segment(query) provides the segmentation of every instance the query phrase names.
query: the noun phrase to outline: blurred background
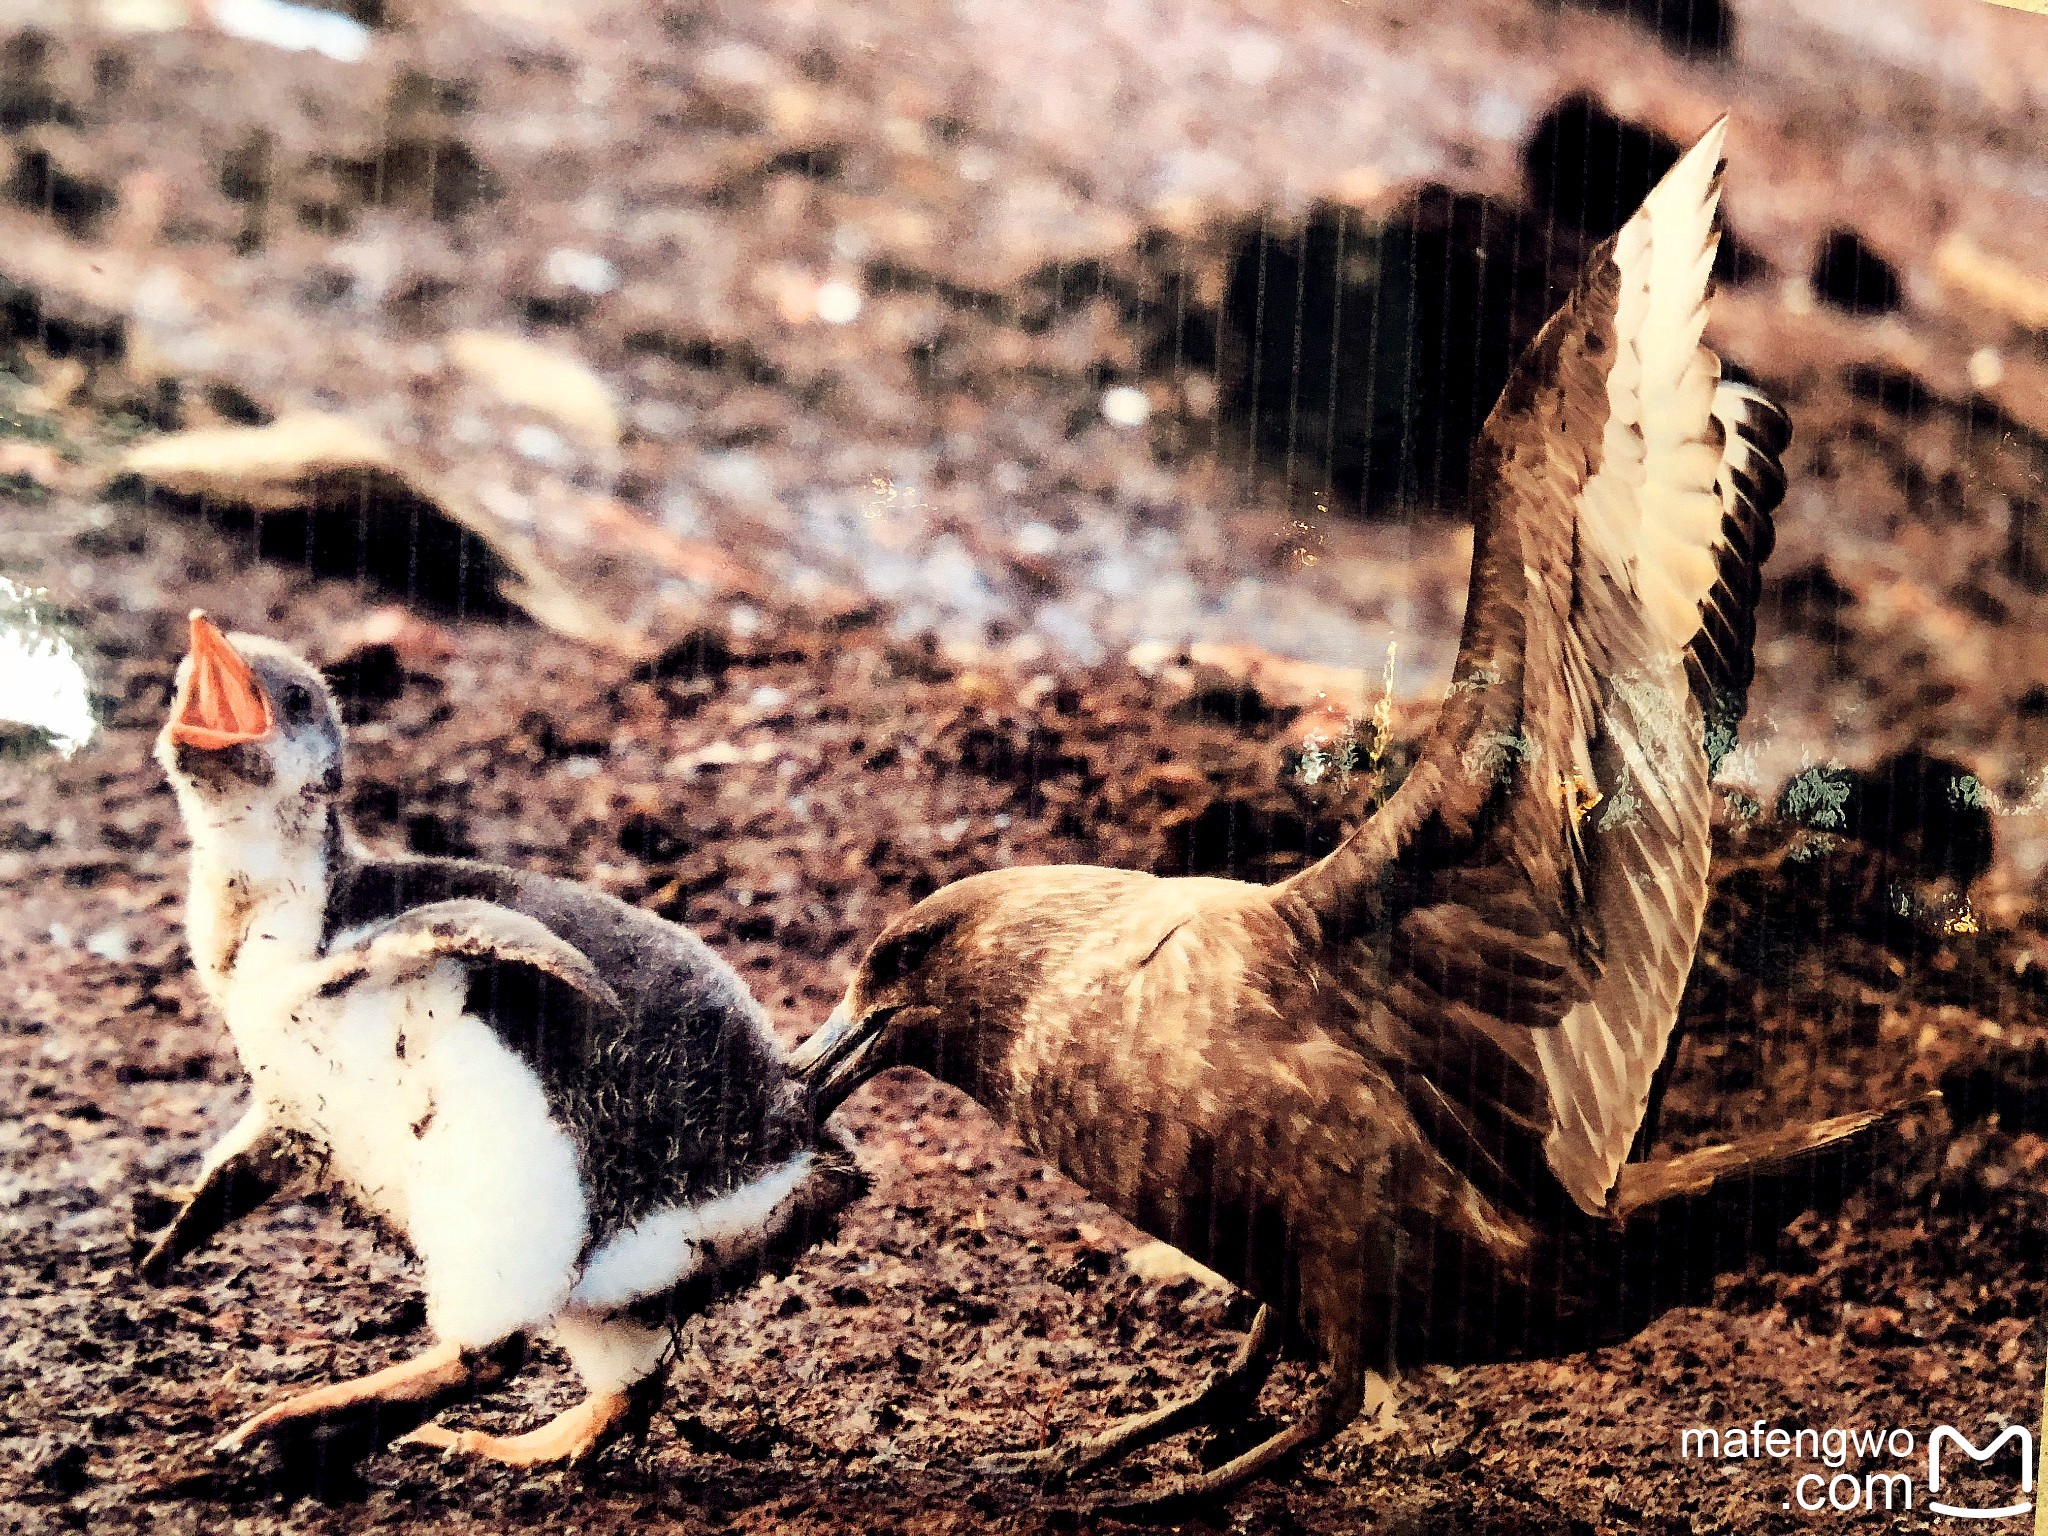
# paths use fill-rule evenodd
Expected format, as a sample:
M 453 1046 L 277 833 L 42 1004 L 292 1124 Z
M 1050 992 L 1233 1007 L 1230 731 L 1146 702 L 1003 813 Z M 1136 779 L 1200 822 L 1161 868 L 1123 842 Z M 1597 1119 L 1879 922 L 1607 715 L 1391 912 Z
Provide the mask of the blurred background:
M 1959 756 L 2028 823 L 2012 839 L 2031 877 L 2048 721 L 2043 432 L 2047 432 L 2048 38 L 2032 17 L 1978 4 L 1612 0 L 1388 8 L 1360 4 L 700 5 L 364 0 L 321 10 L 270 0 L 11 0 L 0 83 L 7 148 L 0 318 L 23 351 L 8 448 L 26 485 L 107 475 L 141 444 L 143 477 L 176 494 L 260 511 L 259 548 L 445 605 L 493 601 L 506 566 L 532 577 L 518 603 L 562 630 L 622 648 L 659 644 L 735 593 L 833 611 L 878 604 L 895 630 L 974 650 L 1092 662 L 1141 644 L 1240 643 L 1378 678 L 1392 640 L 1401 695 L 1432 699 L 1446 677 L 1462 596 L 1465 449 L 1519 346 L 1674 154 L 1724 111 L 1734 116 L 1715 343 L 1784 398 L 1799 428 L 1764 620 L 1754 774 L 1761 789 L 1807 762 L 1865 762 L 1912 744 Z M 282 421 L 293 428 L 231 463 L 146 446 L 158 433 Z
M 1519 349 L 1658 175 L 1723 112 L 1733 118 L 1711 344 L 1787 406 L 1795 430 L 1743 747 L 1727 765 L 1719 885 L 1666 1124 L 1680 1142 L 1941 1083 L 1958 1140 L 1899 1169 L 1880 1202 L 1794 1231 L 1792 1273 L 1748 1277 L 1705 1314 L 1585 1361 L 1422 1375 L 1395 1430 L 1345 1440 L 1303 1492 L 1254 1494 L 1240 1523 L 1423 1530 L 1778 1529 L 1780 1489 L 1676 1465 L 1676 1426 L 1851 1391 L 1873 1413 L 2029 1416 L 2038 1389 L 2048 1044 L 2038 1024 L 2048 753 L 2048 20 L 1968 0 L 888 0 L 444 0 L 0 0 L 0 889 L 0 1054 L 14 1115 L 0 1178 L 19 1392 L 0 1402 L 0 1499 L 18 1475 L 23 1520 L 132 1521 L 219 1413 L 315 1360 L 372 1363 L 421 1321 L 391 1296 L 402 1267 L 315 1199 L 229 1240 L 182 1303 L 152 1301 L 124 1276 L 128 1221 L 233 1112 L 240 1075 L 178 948 L 179 830 L 146 757 L 192 604 L 313 653 L 349 701 L 358 825 L 382 844 L 557 868 L 695 925 L 739 965 L 792 1039 L 824 1013 L 862 943 L 910 900 L 988 864 L 1066 858 L 1270 879 L 1332 844 L 1382 793 L 1448 680 L 1469 563 L 1466 451 Z M 891 1167 L 876 1205 L 811 1271 L 700 1326 L 693 1359 L 720 1361 L 634 1476 L 583 1507 L 600 1530 L 661 1518 L 831 1529 L 816 1489 L 858 1473 L 871 1526 L 1029 1515 L 889 1473 L 1145 1403 L 1229 1346 L 1230 1305 L 997 1143 L 954 1099 L 891 1079 L 863 1112 Z M 564 1505 L 408 1462 L 340 1493 L 317 1519 L 545 1522 Z M 237 1494 L 236 1518 L 285 1522 L 297 1491 Z M 171 1502 L 165 1516 L 202 1530 L 222 1506 Z

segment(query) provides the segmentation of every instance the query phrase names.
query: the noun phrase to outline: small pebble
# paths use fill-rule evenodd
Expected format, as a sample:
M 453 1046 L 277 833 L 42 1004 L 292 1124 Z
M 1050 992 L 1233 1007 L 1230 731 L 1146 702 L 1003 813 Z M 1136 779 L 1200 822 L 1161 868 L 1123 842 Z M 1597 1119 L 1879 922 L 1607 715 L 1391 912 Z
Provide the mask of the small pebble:
M 548 253 L 543 270 L 548 281 L 560 286 L 572 288 L 592 296 L 600 296 L 612 292 L 619 286 L 620 274 L 610 261 L 595 253 L 569 248 L 558 248 Z
M 861 291 L 851 284 L 840 280 L 829 280 L 819 286 L 813 303 L 818 318 L 831 325 L 846 325 L 857 319 L 863 308 L 864 300 Z
M 87 952 L 99 958 L 114 963 L 126 962 L 132 955 L 132 946 L 126 932 L 116 927 L 109 926 L 96 931 L 87 938 L 85 945 Z
M 1123 385 L 1106 390 L 1101 398 L 1100 409 L 1105 419 L 1114 425 L 1124 427 L 1142 426 L 1149 418 L 1152 409 L 1143 391 L 1133 386 Z

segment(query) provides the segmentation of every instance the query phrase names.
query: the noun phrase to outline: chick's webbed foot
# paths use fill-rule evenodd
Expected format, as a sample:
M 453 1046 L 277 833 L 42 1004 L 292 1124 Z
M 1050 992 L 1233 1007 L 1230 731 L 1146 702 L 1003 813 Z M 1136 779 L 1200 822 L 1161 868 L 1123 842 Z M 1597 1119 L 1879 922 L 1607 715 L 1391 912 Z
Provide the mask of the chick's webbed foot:
M 214 1445 L 216 1455 L 237 1455 L 255 1444 L 294 1431 L 308 1430 L 330 1421 L 367 1414 L 386 1407 L 411 1407 L 423 1414 L 502 1378 L 515 1368 L 523 1340 L 515 1340 L 488 1352 L 468 1351 L 454 1344 L 439 1344 L 420 1355 L 360 1378 L 298 1393 L 250 1417 Z
M 628 1420 L 634 1394 L 624 1391 L 593 1394 L 535 1430 L 513 1436 L 500 1436 L 472 1430 L 456 1430 L 437 1424 L 423 1426 L 397 1442 L 478 1456 L 512 1466 L 577 1463 L 589 1458 L 611 1441 Z

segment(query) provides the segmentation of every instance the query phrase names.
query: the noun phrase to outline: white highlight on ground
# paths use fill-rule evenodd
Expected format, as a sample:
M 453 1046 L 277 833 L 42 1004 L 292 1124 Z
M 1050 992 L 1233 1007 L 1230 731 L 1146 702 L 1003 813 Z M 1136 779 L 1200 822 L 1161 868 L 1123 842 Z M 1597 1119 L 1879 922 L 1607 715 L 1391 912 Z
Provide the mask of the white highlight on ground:
M 1058 530 L 1045 522 L 1033 521 L 1026 523 L 1017 529 L 1013 542 L 1018 551 L 1028 556 L 1043 557 L 1052 555 L 1059 547 L 1061 540 Z
M 361 23 L 341 14 L 283 0 L 212 0 L 213 19 L 217 27 L 227 34 L 294 52 L 311 51 L 345 64 L 359 62 L 368 55 L 371 34 Z
M 1133 386 L 1121 385 L 1105 391 L 1100 402 L 1101 413 L 1111 424 L 1123 427 L 1136 427 L 1144 425 L 1151 413 L 1151 406 L 1143 391 Z
M 620 283 L 620 275 L 613 263 L 596 253 L 570 248 L 558 248 L 551 251 L 545 259 L 543 271 L 548 281 L 559 286 L 572 288 L 592 296 L 601 296 L 616 290 Z
M 89 681 L 79 657 L 68 642 L 42 624 L 30 601 L 37 595 L 0 577 L 0 720 L 47 730 L 58 750 L 68 756 L 90 739 L 95 729 Z
M 1972 353 L 1967 362 L 1967 373 L 1972 386 L 1981 391 L 1988 391 L 1997 387 L 2004 379 L 2006 370 L 2002 356 L 1996 347 L 1985 346 Z
M 827 324 L 842 325 L 850 323 L 858 317 L 863 307 L 864 299 L 860 289 L 845 280 L 833 279 L 820 284 L 813 299 L 816 316 Z

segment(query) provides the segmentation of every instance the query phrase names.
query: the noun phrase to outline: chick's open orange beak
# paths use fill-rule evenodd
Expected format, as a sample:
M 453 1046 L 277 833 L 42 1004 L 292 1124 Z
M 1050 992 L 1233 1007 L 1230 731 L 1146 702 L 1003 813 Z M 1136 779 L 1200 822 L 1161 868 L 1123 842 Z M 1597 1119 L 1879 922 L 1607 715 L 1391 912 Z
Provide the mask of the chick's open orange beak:
M 190 614 L 190 670 L 173 708 L 170 735 L 174 742 L 212 751 L 265 737 L 273 726 L 269 702 L 248 666 L 219 629 L 198 609 Z

